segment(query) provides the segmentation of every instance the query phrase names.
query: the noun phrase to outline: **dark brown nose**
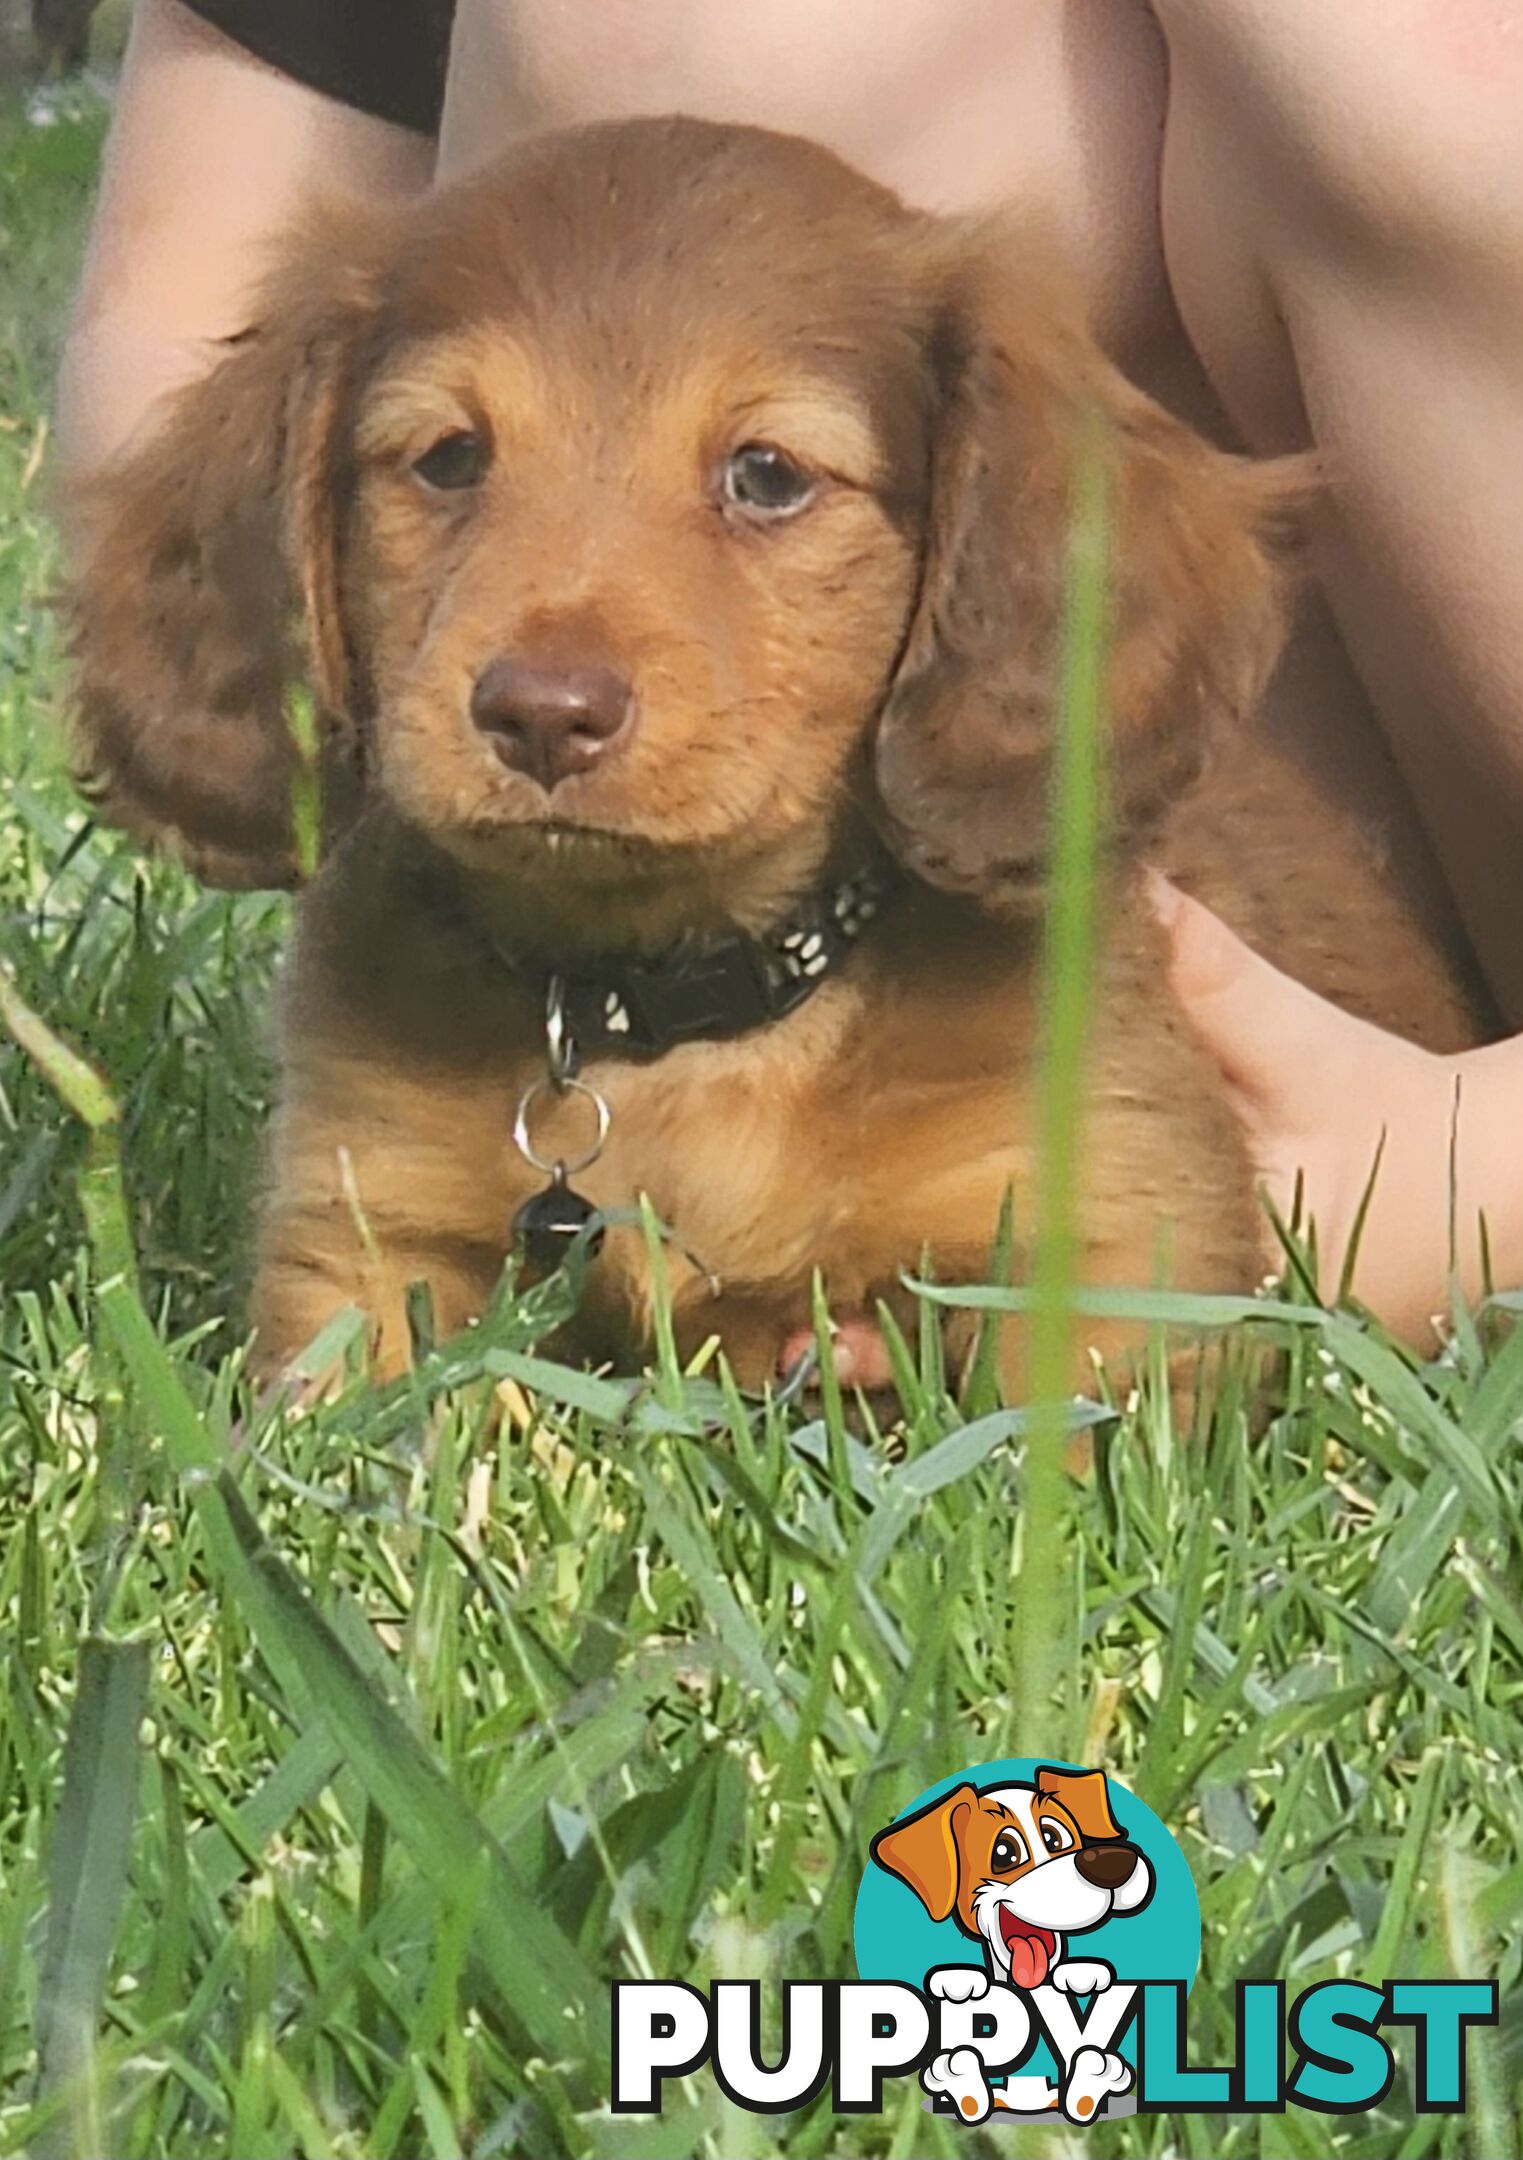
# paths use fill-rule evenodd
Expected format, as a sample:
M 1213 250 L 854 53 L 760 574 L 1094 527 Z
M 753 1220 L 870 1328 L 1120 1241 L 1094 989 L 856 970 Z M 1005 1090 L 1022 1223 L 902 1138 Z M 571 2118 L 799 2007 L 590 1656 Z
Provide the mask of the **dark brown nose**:
M 629 685 L 608 668 L 554 669 L 509 657 L 491 660 L 476 681 L 471 698 L 471 716 L 505 765 L 539 782 L 548 792 L 568 777 L 589 771 L 629 732 L 633 700 Z
M 1131 1878 L 1137 1859 L 1137 1851 L 1125 1844 L 1108 1844 L 1080 1848 L 1075 1859 L 1075 1866 L 1081 1878 L 1090 1885 L 1113 1891 L 1118 1889 Z

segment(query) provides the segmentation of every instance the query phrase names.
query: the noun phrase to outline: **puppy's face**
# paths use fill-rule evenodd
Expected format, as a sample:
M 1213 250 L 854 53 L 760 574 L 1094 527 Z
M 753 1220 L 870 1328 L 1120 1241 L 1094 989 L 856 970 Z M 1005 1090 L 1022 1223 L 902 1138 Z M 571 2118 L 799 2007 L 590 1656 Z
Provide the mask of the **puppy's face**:
M 280 694 L 303 663 L 320 696 L 331 774 L 378 790 L 462 862 L 571 896 L 702 881 L 727 896 L 771 860 L 798 889 L 849 831 L 868 825 L 926 881 L 988 899 L 1040 889 L 1076 447 L 1092 438 L 1111 469 L 1113 807 L 1135 825 L 1195 771 L 1208 713 L 1250 696 L 1271 653 L 1275 608 L 1259 530 L 1286 485 L 1210 450 L 1129 388 L 1094 348 L 1075 300 L 1033 236 L 919 216 L 817 146 L 755 130 L 659 119 L 615 124 L 521 145 L 497 166 L 384 222 L 348 217 L 305 232 L 262 299 L 260 331 L 176 405 L 163 432 L 79 510 L 96 543 L 75 591 L 82 765 L 106 815 L 170 841 L 226 883 L 290 874 L 292 757 Z
M 1043 1984 L 1065 1937 L 1099 1926 L 1113 1914 L 1139 1910 L 1152 1893 L 1152 1872 L 1142 1852 L 1126 1841 L 1111 1813 L 1104 1774 L 1042 1769 L 1033 1786 L 959 1788 L 934 1806 L 880 1834 L 873 1847 L 876 1859 L 909 1883 L 935 1919 L 953 1917 L 964 1933 L 985 1944 L 995 1976 L 1025 1990 Z
M 904 236 L 911 223 L 890 199 L 799 145 L 766 153 L 744 138 L 745 156 L 710 158 L 677 215 L 649 161 L 615 156 L 593 201 L 578 162 L 528 163 L 455 202 L 440 230 L 407 248 L 393 271 L 387 314 L 404 326 L 362 386 L 353 423 L 353 500 L 343 601 L 368 684 L 379 785 L 409 816 L 469 863 L 590 879 L 672 872 L 673 857 L 754 858 L 802 836 L 823 848 L 851 790 L 851 770 L 885 698 L 916 596 L 928 485 L 930 389 Z

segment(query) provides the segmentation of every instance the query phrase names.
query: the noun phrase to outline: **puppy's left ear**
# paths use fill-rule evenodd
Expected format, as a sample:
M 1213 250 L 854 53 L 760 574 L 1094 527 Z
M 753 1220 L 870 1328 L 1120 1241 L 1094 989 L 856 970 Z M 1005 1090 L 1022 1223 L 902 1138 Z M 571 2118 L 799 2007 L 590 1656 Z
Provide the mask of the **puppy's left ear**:
M 930 884 L 1008 905 L 1039 898 L 1048 854 L 1049 770 L 1058 713 L 1060 646 L 1076 474 L 1086 441 L 1110 466 L 1109 819 L 1118 838 L 1137 831 L 1199 772 L 1212 720 L 1243 714 L 1260 693 L 1280 643 L 1279 583 L 1269 542 L 1311 490 L 1307 461 L 1251 462 L 1217 451 L 1127 382 L 1094 344 L 1075 293 L 1039 243 L 986 224 L 956 235 L 932 270 L 932 470 L 921 591 L 875 740 L 877 788 L 888 838 L 907 866 Z

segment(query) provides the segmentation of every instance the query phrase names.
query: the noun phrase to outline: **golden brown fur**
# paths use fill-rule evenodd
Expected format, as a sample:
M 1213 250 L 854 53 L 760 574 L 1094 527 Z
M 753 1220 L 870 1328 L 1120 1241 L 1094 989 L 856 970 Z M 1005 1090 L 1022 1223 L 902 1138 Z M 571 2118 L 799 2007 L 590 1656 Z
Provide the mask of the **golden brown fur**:
M 1075 447 L 1089 414 L 1106 421 L 1116 481 L 1112 802 L 1102 981 L 1084 1151 L 1085 1272 L 1092 1281 L 1149 1282 L 1244 1288 L 1259 1271 L 1251 1175 L 1218 1082 L 1169 1000 L 1160 934 L 1137 889 L 1145 849 L 1302 978 L 1435 1047 L 1470 1033 L 1462 999 L 1357 835 L 1255 739 L 1250 716 L 1277 647 L 1278 608 L 1268 549 L 1305 476 L 1227 457 L 1178 425 L 1109 367 L 1035 237 L 918 216 L 814 146 L 753 131 L 661 120 L 548 138 L 383 228 L 328 218 L 292 247 L 253 335 L 85 509 L 94 546 L 76 591 L 83 760 L 106 813 L 230 884 L 292 877 L 281 681 L 304 665 L 324 708 L 331 853 L 303 900 L 284 1001 L 284 1078 L 254 1309 L 266 1363 L 289 1357 L 343 1300 L 372 1309 L 389 1362 L 404 1356 L 403 1289 L 427 1279 L 442 1329 L 479 1311 L 501 1269 L 510 1215 L 537 1183 L 509 1140 L 515 1100 L 541 1067 L 540 1015 L 493 941 L 573 965 L 604 947 L 659 949 L 680 932 L 767 926 L 831 866 L 891 851 L 914 875 L 845 969 L 792 1017 L 744 1038 L 593 1069 L 614 1113 L 608 1152 L 579 1183 L 600 1205 L 627 1207 L 641 1191 L 722 1286 L 670 1256 L 685 1343 L 719 1332 L 744 1379 L 759 1380 L 807 1312 L 815 1266 L 841 1309 L 888 1297 L 925 1250 L 943 1279 L 981 1277 L 1005 1186 L 1029 1191 L 1031 1058 L 1057 638 Z M 501 654 L 619 672 L 640 703 L 628 745 L 552 795 L 493 756 L 468 714 L 473 682 Z M 650 1290 L 640 1238 L 616 1231 L 595 1268 L 577 1346 L 626 1356 L 644 1343 Z M 809 508 L 763 528 L 722 508 L 713 475 L 739 443 L 778 442 L 819 480 Z M 438 494 L 411 469 L 442 438 L 470 429 L 491 448 L 479 485 Z

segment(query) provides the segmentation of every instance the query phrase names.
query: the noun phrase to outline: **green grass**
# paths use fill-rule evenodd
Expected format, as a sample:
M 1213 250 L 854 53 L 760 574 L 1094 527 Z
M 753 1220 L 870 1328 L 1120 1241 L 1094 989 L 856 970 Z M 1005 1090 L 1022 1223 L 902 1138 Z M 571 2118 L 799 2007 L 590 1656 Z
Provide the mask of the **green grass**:
M 839 1404 L 762 1408 L 670 1364 L 639 1386 L 539 1365 L 534 1311 L 509 1303 L 405 1382 L 294 1415 L 252 1409 L 239 1377 L 236 1286 L 252 1156 L 268 1092 L 260 1019 L 284 907 L 207 895 L 84 825 L 58 770 L 59 649 L 45 602 L 56 567 L 40 508 L 39 429 L 98 138 L 88 121 L 36 132 L 0 124 L 0 938 L 24 998 L 105 1074 L 123 1117 L 91 1132 L 18 1049 L 0 1048 L 0 2153 L 170 2155 L 931 2154 L 993 2148 L 929 2120 L 902 2088 L 880 2118 L 742 2116 L 706 2082 L 655 2126 L 605 2112 L 606 1980 L 619 1974 L 850 1976 L 851 1907 L 870 1832 L 929 1781 L 969 1762 L 1051 1744 L 1113 1768 L 1174 1825 L 1202 1890 L 1206 1957 L 1190 2013 L 1197 2060 L 1217 2059 L 1237 1977 L 1501 1975 L 1503 2028 L 1472 2046 L 1470 2116 L 1413 2122 L 1406 2074 L 1373 2117 L 1155 2118 L 1087 2134 L 1096 2153 L 1498 2155 L 1518 2150 L 1523 1878 L 1523 1545 L 1518 1504 L 1523 1335 L 1461 1327 L 1442 1362 L 1419 1369 L 1358 1320 L 1254 1301 L 1184 1313 L 1223 1322 L 1229 1348 L 1206 1436 L 1178 1434 L 1157 1385 L 1103 1432 L 1091 1482 L 1035 1480 L 1062 1522 L 1025 1523 L 1017 1423 L 948 1395 L 931 1322 L 904 1358 L 903 1417 L 892 1434 L 852 1435 Z M 1064 1559 L 1041 1611 L 1021 1589 L 1022 1542 L 1060 1534 Z M 1254 1413 L 1249 1340 L 1285 1346 L 1277 1407 Z M 1017 1662 L 1053 1676 L 1046 1702 L 1016 1690 Z

